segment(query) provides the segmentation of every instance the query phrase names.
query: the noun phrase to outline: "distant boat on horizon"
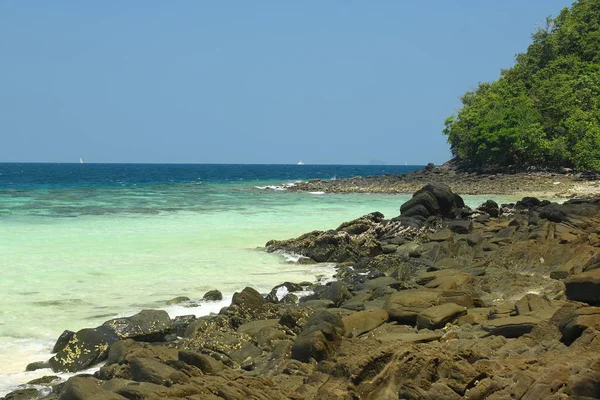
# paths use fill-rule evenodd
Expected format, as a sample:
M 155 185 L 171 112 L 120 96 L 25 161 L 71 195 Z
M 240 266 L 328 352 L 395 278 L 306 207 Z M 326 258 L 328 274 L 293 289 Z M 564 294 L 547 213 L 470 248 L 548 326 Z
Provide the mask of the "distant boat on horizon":
M 83 158 L 80 158 L 79 161 L 82 165 L 84 162 Z
M 297 163 L 297 165 L 304 165 L 304 162 L 301 160 L 300 159 Z

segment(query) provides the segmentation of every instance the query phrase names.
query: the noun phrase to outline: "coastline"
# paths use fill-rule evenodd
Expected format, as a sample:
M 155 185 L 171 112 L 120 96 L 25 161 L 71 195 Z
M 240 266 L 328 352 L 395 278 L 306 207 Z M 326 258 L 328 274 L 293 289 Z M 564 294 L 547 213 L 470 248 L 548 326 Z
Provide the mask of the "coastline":
M 539 172 L 502 173 L 498 172 L 467 172 L 457 169 L 450 162 L 436 167 L 432 165 L 405 174 L 346 178 L 333 180 L 325 180 L 315 179 L 305 182 L 299 182 L 286 189 L 290 191 L 307 192 L 342 193 L 369 193 L 412 194 L 428 183 L 439 183 L 448 185 L 452 190 L 462 195 L 499 196 L 497 195 L 528 196 L 549 199 L 600 195 L 600 183 L 595 176 L 587 177 L 583 174 Z
M 306 289 L 306 284 L 284 282 L 265 295 L 249 287 L 233 295 L 231 304 L 211 316 L 168 318 L 156 311 L 108 322 L 94 329 L 105 336 L 95 338 L 80 330 L 61 342 L 51 364 L 56 371 L 66 368 L 74 373 L 87 363 L 77 355 L 92 353 L 92 365 L 107 358 L 107 362 L 92 376 L 71 377 L 66 383 L 50 384 L 41 393 L 36 385 L 23 386 L 32 399 L 83 399 L 98 395 L 116 399 L 157 397 L 243 399 L 253 395 L 268 399 L 342 398 L 370 398 L 392 393 L 394 398 L 486 398 L 490 395 L 524 398 L 546 398 L 556 390 L 547 387 L 547 376 L 565 370 L 556 376 L 561 396 L 584 395 L 595 376 L 589 366 L 600 361 L 587 353 L 600 347 L 600 325 L 596 321 L 598 299 L 576 288 L 581 279 L 595 285 L 595 249 L 600 246 L 600 203 L 595 200 L 572 200 L 560 205 L 527 197 L 505 208 L 489 201 L 474 211 L 463 205 L 461 197 L 437 183 L 402 205 L 402 215 L 388 219 L 378 213 L 369 214 L 328 231 L 313 231 L 293 239 L 269 241 L 267 250 L 302 254 L 309 263 L 336 262 L 335 279 L 313 288 L 313 293 L 301 299 L 295 296 Z M 422 369 L 427 375 L 414 374 Z

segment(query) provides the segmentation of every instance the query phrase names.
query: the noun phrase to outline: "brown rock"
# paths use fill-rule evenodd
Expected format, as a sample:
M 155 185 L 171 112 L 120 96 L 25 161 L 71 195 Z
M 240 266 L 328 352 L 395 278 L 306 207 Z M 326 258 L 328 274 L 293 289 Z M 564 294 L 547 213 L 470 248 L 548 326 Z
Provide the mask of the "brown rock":
M 381 309 L 372 309 L 370 310 L 357 312 L 342 318 L 343 323 L 346 331 L 346 335 L 358 336 L 376 328 L 388 320 L 389 316 L 385 310 Z
M 417 319 L 417 329 L 436 329 L 444 327 L 448 323 L 467 313 L 467 309 L 466 308 L 453 303 L 447 303 L 431 307 L 418 314 Z

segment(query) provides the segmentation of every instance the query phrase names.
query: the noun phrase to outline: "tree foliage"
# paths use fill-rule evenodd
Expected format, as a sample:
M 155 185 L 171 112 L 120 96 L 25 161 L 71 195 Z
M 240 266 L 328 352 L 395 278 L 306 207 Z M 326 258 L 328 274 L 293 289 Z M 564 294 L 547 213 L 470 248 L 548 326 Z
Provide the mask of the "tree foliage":
M 456 116 L 449 117 L 445 122 L 444 132 L 448 137 L 453 154 L 476 165 L 565 167 L 573 167 L 586 170 L 600 170 L 600 0 L 580 0 L 568 8 L 563 9 L 555 19 L 548 18 L 545 25 L 532 35 L 532 42 L 525 53 L 517 55 L 515 64 L 512 68 L 502 71 L 499 79 L 491 83 L 480 83 L 476 90 L 465 93 L 461 99 L 463 105 Z

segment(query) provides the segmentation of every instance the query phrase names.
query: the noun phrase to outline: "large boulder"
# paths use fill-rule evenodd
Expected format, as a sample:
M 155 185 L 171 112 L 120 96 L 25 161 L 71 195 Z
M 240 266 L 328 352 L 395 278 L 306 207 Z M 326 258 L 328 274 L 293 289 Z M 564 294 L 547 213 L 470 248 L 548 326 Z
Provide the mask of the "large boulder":
M 381 309 L 372 309 L 370 310 L 357 312 L 343 317 L 342 319 L 347 335 L 357 336 L 373 330 L 388 320 L 389 316 L 385 310 Z
M 164 341 L 165 335 L 168 334 L 171 328 L 172 322 L 167 312 L 163 310 L 142 310 L 141 312 L 129 317 L 113 319 L 105 322 L 102 326 L 111 329 L 121 339 L 127 339 L 129 338 L 140 341 L 153 342 Z
M 567 298 L 571 300 L 584 302 L 593 305 L 600 305 L 600 269 L 594 269 L 596 270 L 587 271 L 580 274 L 574 275 L 565 280 L 566 294 Z
M 402 323 L 411 324 L 415 324 L 417 319 L 417 315 L 428 308 L 438 304 L 438 300 L 442 294 L 440 290 L 420 289 L 407 289 L 391 294 L 386 301 L 383 308 L 388 312 L 390 319 Z
M 489 320 L 488 322 L 483 325 L 483 329 L 492 335 L 503 336 L 507 338 L 516 338 L 531 332 L 542 320 L 532 316 L 515 316 L 513 317 L 506 317 Z
M 292 358 L 303 362 L 310 362 L 312 358 L 317 361 L 321 361 L 330 358 L 338 348 L 345 332 L 344 324 L 340 316 L 328 311 L 320 311 L 313 314 L 307 321 L 302 331 L 293 343 L 291 355 Z
M 417 329 L 428 329 L 432 330 L 444 327 L 446 324 L 451 322 L 462 316 L 467 314 L 467 310 L 466 308 L 453 303 L 445 303 L 440 305 L 431 307 L 418 314 L 417 319 Z
M 569 344 L 576 340 L 582 333 L 585 329 L 590 328 L 600 330 L 600 307 L 584 307 L 573 310 L 570 314 L 565 316 L 559 323 L 559 328 L 562 334 L 562 341 Z
M 108 354 L 108 349 L 111 344 L 119 340 L 119 336 L 110 328 L 106 326 L 102 326 L 94 329 L 83 329 L 75 333 L 58 353 L 49 360 L 49 364 L 54 372 L 76 372 L 87 368 L 105 359 Z
M 88 377 L 82 377 L 76 376 L 71 378 L 65 383 L 60 396 L 60 400 L 126 400 L 126 398 L 120 395 L 107 390 L 102 387 L 102 382 L 96 379 Z
M 464 207 L 464 202 L 461 197 L 453 193 L 451 189 L 447 185 L 440 183 L 432 183 L 425 186 L 414 194 L 412 198 L 400 207 L 401 215 L 409 217 L 418 215 L 423 217 L 436 216 L 441 216 L 445 218 L 456 218 L 460 208 Z

